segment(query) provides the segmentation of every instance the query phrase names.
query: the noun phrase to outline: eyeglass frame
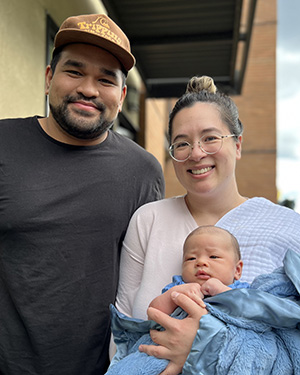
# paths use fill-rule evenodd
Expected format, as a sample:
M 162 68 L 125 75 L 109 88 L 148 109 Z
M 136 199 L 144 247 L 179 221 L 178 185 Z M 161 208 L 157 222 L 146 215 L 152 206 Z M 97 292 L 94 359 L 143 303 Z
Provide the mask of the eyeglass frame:
M 173 160 L 177 162 L 183 162 L 187 161 L 190 157 L 195 146 L 191 144 L 187 141 L 178 141 L 171 144 L 168 149 L 170 155 Z M 181 142 L 186 142 L 190 149 L 189 155 L 186 159 L 180 160 L 176 159 L 172 154 L 172 148 L 175 144 L 179 143 L 183 143 Z M 201 144 L 201 139 L 208 135 L 204 134 L 197 142 L 197 144 L 200 148 L 202 152 L 206 153 L 207 155 L 211 155 L 215 154 L 220 151 L 223 145 L 223 140 L 226 139 L 233 137 L 237 137 L 236 136 L 235 134 L 225 135 L 215 134 L 213 135 L 219 136 L 221 140 L 221 144 L 219 149 L 217 151 L 213 152 L 208 152 L 204 150 Z

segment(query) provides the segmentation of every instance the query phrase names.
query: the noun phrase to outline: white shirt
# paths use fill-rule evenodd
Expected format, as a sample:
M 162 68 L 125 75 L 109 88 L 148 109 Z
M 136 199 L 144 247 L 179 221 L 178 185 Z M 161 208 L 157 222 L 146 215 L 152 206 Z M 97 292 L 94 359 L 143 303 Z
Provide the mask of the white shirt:
M 198 226 L 187 207 L 183 195 L 147 204 L 138 209 L 131 219 L 123 245 L 121 256 L 119 285 L 116 303 L 116 307 L 125 314 L 136 318 L 147 319 L 146 311 L 150 302 L 159 294 L 165 285 L 172 281 L 172 276 L 181 274 L 183 247 L 185 239 L 190 232 Z M 290 209 L 275 204 L 263 198 L 252 198 L 229 212 L 220 219 L 216 226 L 223 227 L 235 235 L 240 245 L 242 258 L 244 263 L 242 281 L 251 282 L 259 274 L 272 272 L 276 268 L 282 265 L 282 260 L 288 248 L 300 253 L 300 215 Z

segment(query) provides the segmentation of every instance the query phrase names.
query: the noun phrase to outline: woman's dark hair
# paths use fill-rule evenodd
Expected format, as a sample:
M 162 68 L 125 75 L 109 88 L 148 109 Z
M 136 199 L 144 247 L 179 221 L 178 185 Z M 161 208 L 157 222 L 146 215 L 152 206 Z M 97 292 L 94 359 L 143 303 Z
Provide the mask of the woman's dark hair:
M 236 141 L 243 132 L 243 126 L 239 118 L 238 108 L 230 97 L 218 91 L 212 78 L 207 76 L 196 77 L 191 78 L 187 85 L 186 92 L 179 98 L 169 116 L 169 126 L 168 131 L 169 141 L 171 144 L 172 138 L 172 127 L 174 118 L 179 111 L 187 107 L 191 107 L 198 102 L 210 103 L 216 106 L 220 113 L 222 121 L 228 126 L 230 133 L 235 135 Z

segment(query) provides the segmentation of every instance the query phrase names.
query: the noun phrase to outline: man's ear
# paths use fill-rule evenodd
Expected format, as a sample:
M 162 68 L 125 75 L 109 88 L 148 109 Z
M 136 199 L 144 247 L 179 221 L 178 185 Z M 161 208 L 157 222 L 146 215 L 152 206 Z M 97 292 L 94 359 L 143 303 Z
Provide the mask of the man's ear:
M 49 64 L 46 68 L 45 77 L 45 94 L 48 95 L 49 93 L 49 91 L 53 75 L 52 69 L 51 68 Z
M 121 94 L 120 101 L 118 108 L 118 112 L 121 112 L 122 108 L 127 92 L 127 86 L 125 85 L 122 90 Z

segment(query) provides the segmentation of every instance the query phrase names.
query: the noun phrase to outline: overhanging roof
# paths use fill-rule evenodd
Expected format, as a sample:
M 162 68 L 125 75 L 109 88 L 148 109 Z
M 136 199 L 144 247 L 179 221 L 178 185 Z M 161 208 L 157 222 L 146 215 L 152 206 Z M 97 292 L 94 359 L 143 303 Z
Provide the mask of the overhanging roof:
M 257 0 L 101 0 L 108 14 L 126 33 L 131 43 L 132 51 L 137 61 L 137 68 L 144 82 L 148 97 L 166 98 L 177 97 L 183 94 L 189 78 L 195 75 L 208 75 L 213 77 L 218 87 L 228 93 L 237 94 L 241 92 L 247 60 L 256 3 Z

